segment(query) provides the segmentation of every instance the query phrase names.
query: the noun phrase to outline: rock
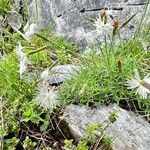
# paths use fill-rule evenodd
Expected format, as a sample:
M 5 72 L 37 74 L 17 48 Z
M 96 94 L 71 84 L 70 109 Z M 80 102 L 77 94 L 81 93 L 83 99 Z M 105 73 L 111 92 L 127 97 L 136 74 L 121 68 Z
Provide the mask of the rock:
M 110 13 L 114 16 L 118 16 L 120 25 L 123 20 L 124 20 L 128 18 L 132 15 L 138 12 L 138 13 L 128 25 L 127 28 L 122 30 L 121 34 L 120 34 L 122 38 L 126 38 L 131 36 L 131 34 L 135 29 L 137 25 L 140 20 L 141 13 L 143 10 L 143 5 L 142 4 L 148 0 L 145 0 L 106 0 L 101 1 L 95 0 L 56 0 L 49 0 L 51 1 L 44 0 L 40 1 L 34 0 L 28 0 L 27 5 L 28 15 L 30 16 L 29 19 L 30 24 L 35 23 L 39 25 L 39 28 L 43 28 L 49 25 L 55 26 L 54 27 L 54 34 L 60 35 L 66 37 L 71 41 L 77 44 L 82 47 L 86 47 L 87 45 L 92 43 L 96 44 L 97 43 L 104 42 L 104 40 L 105 36 L 97 33 L 96 28 L 91 21 L 91 20 L 95 20 L 98 16 L 99 12 L 99 10 L 95 10 L 103 7 L 112 8 L 122 8 L 122 10 L 114 10 Z M 112 19 L 110 23 L 112 27 Z
M 70 78 L 71 76 L 75 74 L 76 71 L 74 71 L 79 69 L 79 68 L 78 66 L 74 66 L 74 65 L 69 64 L 67 65 L 61 65 L 55 66 L 50 70 L 51 74 L 49 77 L 49 80 L 48 81 L 50 85 L 55 84 L 59 84 L 63 82 L 66 78 Z
M 22 15 L 21 15 L 16 11 L 10 11 L 8 12 L 7 13 L 7 21 L 10 26 L 14 26 L 15 28 L 20 29 L 21 28 L 23 23 L 23 19 Z
M 114 143 L 113 141 L 112 146 L 113 150 L 149 150 L 150 146 L 150 124 L 143 119 L 138 117 L 132 112 L 128 112 L 115 105 L 103 106 L 96 108 L 92 109 L 86 106 L 81 105 L 81 106 L 71 104 L 71 105 L 67 106 L 65 110 L 63 115 L 64 121 L 68 123 L 71 132 L 73 136 L 77 139 L 83 136 L 83 130 L 87 124 L 91 123 L 102 122 L 107 119 L 108 119 L 109 114 L 108 113 L 113 110 L 115 109 L 118 113 L 118 119 L 106 129 L 106 133 L 110 135 L 114 138 Z
M 22 6 L 24 2 L 22 1 L 24 0 L 13 0 L 13 6 L 17 12 L 19 12 L 21 8 L 22 7 L 24 6 Z

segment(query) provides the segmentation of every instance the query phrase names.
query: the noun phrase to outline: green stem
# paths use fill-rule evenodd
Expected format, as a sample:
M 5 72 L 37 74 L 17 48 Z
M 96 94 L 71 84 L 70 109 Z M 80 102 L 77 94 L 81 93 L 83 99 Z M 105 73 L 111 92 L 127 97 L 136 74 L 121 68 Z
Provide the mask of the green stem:
M 46 49 L 44 48 L 48 48 L 50 45 L 49 43 L 48 45 L 41 47 L 34 51 L 32 51 L 27 54 L 28 56 L 39 52 Z

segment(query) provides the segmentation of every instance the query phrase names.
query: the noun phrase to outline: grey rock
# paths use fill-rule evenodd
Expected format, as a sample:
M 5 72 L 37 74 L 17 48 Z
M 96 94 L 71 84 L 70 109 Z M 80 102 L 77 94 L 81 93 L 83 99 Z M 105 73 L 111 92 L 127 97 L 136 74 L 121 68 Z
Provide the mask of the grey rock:
M 13 0 L 13 6 L 16 11 L 19 12 L 22 6 L 21 5 L 25 2 L 22 0 Z
M 8 12 L 7 13 L 7 21 L 10 26 L 14 26 L 15 28 L 20 29 L 21 28 L 23 23 L 23 19 L 22 15 L 21 15 L 16 11 L 10 11 Z
M 49 82 L 50 85 L 54 84 L 58 84 L 62 83 L 65 79 L 70 78 L 74 75 L 75 75 L 76 71 L 79 70 L 79 67 L 74 65 L 69 64 L 67 65 L 61 65 L 55 66 L 49 71 L 51 72 L 49 78 L 48 82 Z
M 102 122 L 107 119 L 108 119 L 109 113 L 111 111 L 115 109 L 118 113 L 118 119 L 106 129 L 106 133 L 113 137 L 114 139 L 114 143 L 113 141 L 112 146 L 113 150 L 149 150 L 150 148 L 150 124 L 143 119 L 138 117 L 132 112 L 126 112 L 128 111 L 122 109 L 116 105 L 103 106 L 96 108 L 92 109 L 86 106 L 81 105 L 81 106 L 71 104 L 71 105 L 67 106 L 64 112 L 64 114 L 62 118 L 68 123 L 70 130 L 73 136 L 77 139 L 82 137 L 83 135 L 83 130 L 86 126 L 87 124 L 91 123 Z
M 133 33 L 135 29 L 135 28 L 140 20 L 141 14 L 143 10 L 143 5 L 128 5 L 131 4 L 138 4 L 146 2 L 148 0 L 106 0 L 100 0 L 102 1 L 96 0 L 49 0 L 51 1 L 45 0 L 28 0 L 27 3 L 27 8 L 29 17 L 30 15 L 29 20 L 30 24 L 33 23 L 37 23 L 40 29 L 50 25 L 54 26 L 54 31 L 55 35 L 60 35 L 66 37 L 71 41 L 77 44 L 82 47 L 84 47 L 92 43 L 96 44 L 97 41 L 101 42 L 105 41 L 104 40 L 105 35 L 97 34 L 95 30 L 95 26 L 90 21 L 91 19 L 95 19 L 94 20 L 98 17 L 99 11 L 85 11 L 83 14 L 81 10 L 91 10 L 104 7 L 111 8 L 117 7 L 118 8 L 122 7 L 124 9 L 122 10 L 113 10 L 112 13 L 114 16 L 118 16 L 120 22 L 121 22 L 130 16 L 137 12 L 139 12 L 138 13 L 134 19 L 128 24 L 127 28 L 122 30 L 121 34 L 120 34 L 122 38 L 126 38 L 131 36 L 131 33 Z

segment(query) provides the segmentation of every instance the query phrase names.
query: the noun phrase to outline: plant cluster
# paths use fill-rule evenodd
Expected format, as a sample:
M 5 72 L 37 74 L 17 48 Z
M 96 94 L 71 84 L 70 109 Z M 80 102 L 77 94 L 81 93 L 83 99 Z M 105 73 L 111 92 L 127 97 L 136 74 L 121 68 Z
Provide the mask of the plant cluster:
M 111 112 L 108 113 L 110 114 L 107 120 L 103 121 L 104 122 L 99 122 L 94 124 L 90 123 L 86 126 L 83 132 L 83 136 L 78 142 L 76 147 L 73 143 L 73 140 L 65 140 L 64 142 L 65 144 L 64 149 L 67 150 L 97 150 L 97 149 L 101 150 L 105 149 L 108 150 L 112 150 L 112 149 L 111 145 L 113 141 L 112 137 L 106 134 L 105 131 L 109 126 L 111 123 L 115 122 L 118 116 L 116 111 L 115 110 Z
M 30 42 L 23 38 L 19 32 L 11 33 L 10 26 L 6 29 L 1 29 L 1 33 L 2 38 L 1 42 L 2 46 L 0 60 L 0 89 L 1 93 L 0 97 L 1 115 L 0 134 L 2 138 L 1 149 L 17 149 L 21 148 L 28 149 L 32 149 L 42 142 L 44 143 L 46 139 L 42 138 L 42 136 L 46 136 L 48 128 L 53 128 L 50 124 L 50 119 L 51 113 L 47 110 L 43 109 L 42 105 L 43 95 L 38 95 L 38 99 L 36 96 L 38 92 L 42 92 L 40 90 L 42 86 L 40 82 L 40 75 L 42 71 L 49 66 L 56 64 L 70 63 L 73 53 L 77 51 L 73 46 L 60 37 L 52 37 L 50 33 L 46 30 L 39 32 L 38 35 L 33 35 Z M 46 89 L 49 95 L 53 92 L 49 93 L 47 88 L 50 88 L 42 82 L 44 89 Z M 41 136 L 41 140 L 37 140 L 39 136 Z M 42 37 L 46 36 L 48 39 Z M 9 44 L 11 47 L 7 48 Z M 6 36 L 9 35 L 9 37 Z M 40 106 L 37 105 L 40 104 Z M 52 107 L 53 110 L 53 104 Z
M 11 6 L 11 1 L 9 0 L 1 0 L 0 3 L 0 13 L 1 15 L 5 15 L 8 10 L 10 10 Z
M 116 37 L 120 34 L 120 30 L 127 25 L 136 14 L 135 14 L 120 25 L 118 20 L 112 17 L 111 32 L 109 36 L 110 42 L 106 42 L 99 46 L 100 53 L 92 53 L 88 55 L 79 54 L 74 46 L 62 38 L 52 36 L 49 30 L 38 31 L 36 34 L 32 35 L 35 26 L 33 24 L 29 33 L 30 39 L 29 37 L 13 27 L 9 26 L 0 29 L 0 107 L 0 114 L 1 118 L 0 123 L 1 149 L 32 149 L 39 148 L 43 150 L 52 148 L 49 147 L 55 147 L 60 146 L 56 141 L 62 142 L 59 138 L 61 132 L 61 139 L 71 139 L 67 134 L 67 131 L 65 137 L 64 135 L 59 127 L 60 122 L 58 118 L 60 112 L 56 109 L 61 105 L 65 106 L 70 103 L 99 104 L 113 102 L 120 104 L 118 105 L 133 103 L 136 110 L 142 112 L 149 120 L 150 110 L 150 77 L 148 76 L 150 68 L 150 55 L 147 44 L 149 31 L 149 27 L 139 28 L 132 39 L 116 42 Z M 84 138 L 73 147 L 73 140 L 65 141 L 65 149 L 72 149 L 72 145 L 74 150 L 85 150 L 89 148 L 89 145 L 99 146 L 99 143 L 103 143 L 106 146 L 111 144 L 111 138 L 105 134 L 104 130 L 108 125 L 104 126 L 100 123 L 94 125 L 90 125 L 86 128 Z M 77 70 L 75 75 L 70 79 L 65 80 L 63 84 L 58 87 L 48 85 L 47 79 L 50 72 L 51 67 L 58 64 L 76 63 L 77 60 L 81 70 Z M 95 21 L 96 33 L 101 34 L 98 30 L 107 29 L 110 25 L 105 10 L 101 10 L 98 20 Z M 10 2 L 7 0 L 0 0 L 0 12 L 4 15 L 10 8 Z M 109 123 L 112 123 L 116 120 L 117 116 L 115 112 L 110 112 Z M 98 131 L 98 136 L 94 133 Z
M 120 34 L 120 30 L 127 25 L 130 21 L 137 14 L 135 14 L 125 21 L 119 26 L 119 21 L 114 18 L 113 26 L 113 30 L 110 36 L 112 37 L 110 43 L 106 42 L 98 48 L 102 51 L 99 53 L 92 53 L 83 57 L 84 62 L 82 60 L 81 65 L 80 72 L 79 70 L 73 78 L 74 79 L 66 80 L 60 88 L 60 94 L 61 102 L 65 105 L 69 103 L 82 103 L 86 104 L 97 103 L 104 103 L 115 102 L 121 105 L 122 102 L 128 104 L 132 102 L 135 104 L 133 109 L 140 110 L 145 115 L 149 118 L 150 95 L 150 87 L 149 64 L 149 57 L 150 55 L 148 49 L 146 51 L 143 44 L 146 40 L 148 34 L 147 27 L 142 28 L 136 32 L 137 36 L 130 39 L 119 42 L 119 44 L 115 41 L 116 37 Z M 104 17 L 107 13 L 102 12 L 99 18 L 103 23 L 103 27 L 106 23 L 103 21 L 108 17 Z M 139 33 L 143 32 L 144 29 L 144 34 L 140 35 Z M 101 15 L 103 18 L 103 20 L 101 20 Z

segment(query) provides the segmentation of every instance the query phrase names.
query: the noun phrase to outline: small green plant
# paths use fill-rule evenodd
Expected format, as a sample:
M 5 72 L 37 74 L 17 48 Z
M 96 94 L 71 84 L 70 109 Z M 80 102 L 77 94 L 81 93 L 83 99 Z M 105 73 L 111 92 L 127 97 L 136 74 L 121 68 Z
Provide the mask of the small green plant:
M 94 123 L 96 124 L 91 123 L 93 124 L 88 124 L 86 128 L 85 129 L 83 137 L 84 139 L 88 139 L 89 142 L 93 143 L 97 140 L 97 136 L 101 136 L 101 135 L 103 131 L 103 123 Z
M 35 98 L 37 93 L 37 88 L 39 77 L 39 73 L 44 69 L 50 66 L 55 62 L 62 64 L 70 61 L 72 55 L 69 49 L 73 48 L 73 46 L 62 39 L 63 38 L 51 37 L 49 34 L 50 41 L 46 41 L 46 40 L 36 35 L 32 36 L 31 43 L 29 43 L 25 40 L 17 33 L 11 33 L 9 29 L 2 29 L 1 32 L 4 33 L 0 42 L 2 49 L 2 56 L 0 56 L 0 88 L 2 101 L 2 105 L 1 109 L 3 113 L 2 116 L 3 123 L 2 127 L 0 131 L 1 135 L 4 139 L 4 143 L 1 145 L 6 149 L 16 149 L 20 146 L 25 149 L 32 149 L 37 146 L 38 141 L 38 137 L 32 137 L 32 132 L 27 132 L 21 137 L 19 137 L 20 132 L 24 132 L 23 129 L 30 131 L 30 126 L 36 126 L 38 134 L 42 136 L 43 132 L 48 130 L 48 125 L 51 129 L 50 120 L 50 112 L 45 110 L 36 104 Z M 20 74 L 20 67 L 25 67 L 24 72 Z M 24 60 L 30 62 L 27 64 L 21 64 Z M 44 36 L 47 32 L 43 31 L 39 33 Z M 49 145 L 44 148 L 48 149 Z M 54 49 L 57 51 L 55 53 Z
M 73 145 L 73 140 L 65 140 L 64 143 L 65 144 L 64 149 L 67 150 L 88 150 L 87 141 L 86 140 L 82 140 L 78 142 L 77 146 Z
M 118 117 L 118 115 L 116 111 L 115 110 L 110 112 L 109 113 L 109 121 L 112 123 L 116 121 Z
M 146 53 L 143 48 L 141 42 L 137 39 L 127 41 L 127 43 L 123 42 L 118 45 L 114 46 L 111 52 L 108 44 L 101 48 L 102 52 L 98 55 L 91 55 L 83 56 L 83 60 L 81 64 L 80 71 L 77 71 L 74 77 L 65 81 L 60 88 L 60 96 L 62 104 L 66 105 L 66 104 L 71 102 L 88 104 L 91 103 L 107 103 L 111 101 L 119 103 L 123 101 L 127 101 L 133 98 L 139 105 L 140 109 L 145 110 L 144 102 L 148 103 L 149 98 L 144 101 L 138 96 L 134 90 L 128 90 L 125 85 L 129 78 L 134 76 L 134 70 L 137 69 L 140 73 L 141 76 L 146 76 L 148 73 L 149 57 L 149 53 Z M 148 108 L 148 104 L 146 107 Z M 142 103 L 142 108 L 141 106 Z
M 13 139 L 9 139 L 5 140 L 4 145 L 4 149 L 8 149 L 15 150 L 17 148 L 15 148 L 17 145 L 19 141 L 20 140 L 15 137 L 11 138 Z
M 44 35 L 40 33 L 36 34 L 36 37 L 35 38 L 39 40 L 46 41 L 43 43 L 47 44 L 47 51 L 49 55 L 52 59 L 57 59 L 61 64 L 66 63 L 72 62 L 71 61 L 71 60 L 74 56 L 76 54 L 77 50 L 74 46 L 65 40 L 61 37 L 53 37 L 48 34 L 48 32 L 46 33 L 44 33 Z
M 16 44 L 21 38 L 19 34 L 17 33 L 11 33 L 9 32 L 9 28 L 3 29 L 2 27 L 0 30 L 1 35 L 3 35 L 0 40 L 0 45 L 2 53 L 6 54 L 6 55 L 10 53 L 15 49 L 16 45 Z
M 32 142 L 32 140 L 27 136 L 23 142 L 23 147 L 25 150 L 29 150 L 34 149 L 34 148 L 36 144 L 36 142 Z
M 66 140 L 68 139 L 64 140 L 64 145 L 65 143 L 64 149 L 67 150 L 71 150 L 75 148 L 75 146 L 73 144 L 73 140 Z
M 73 145 L 73 140 L 65 140 L 64 143 L 65 144 L 64 149 L 67 150 L 85 150 L 92 149 L 96 150 L 100 148 L 101 149 L 112 150 L 111 146 L 112 142 L 112 137 L 106 134 L 105 131 L 108 126 L 112 123 L 116 121 L 118 117 L 117 113 L 114 109 L 114 111 L 109 112 L 109 116 L 108 119 L 102 122 L 94 123 L 96 124 L 91 123 L 86 126 L 83 133 L 83 137 L 80 139 L 76 145 L 74 143 Z
M 0 3 L 0 13 L 1 15 L 5 15 L 6 14 L 8 10 L 10 10 L 11 5 L 10 0 L 1 0 Z
M 75 150 L 88 150 L 87 141 L 86 140 L 82 140 L 80 141 L 79 141 L 77 146 Z

